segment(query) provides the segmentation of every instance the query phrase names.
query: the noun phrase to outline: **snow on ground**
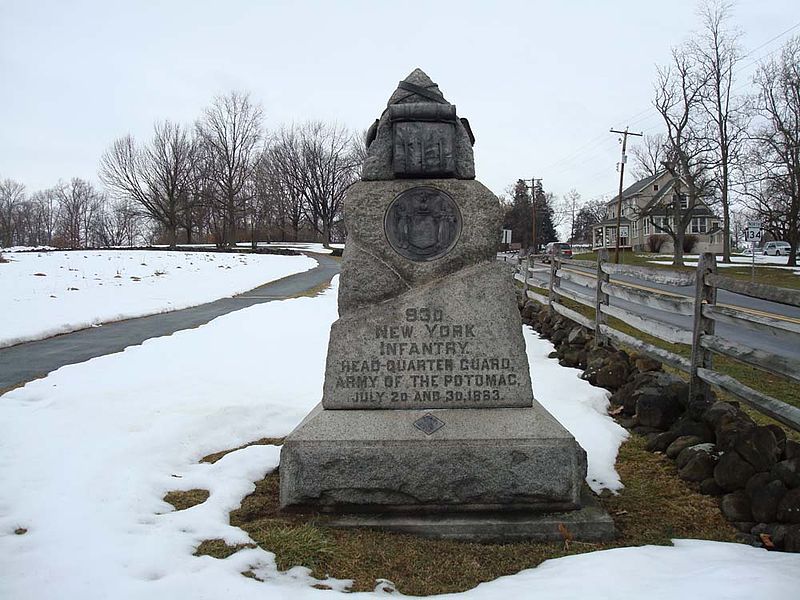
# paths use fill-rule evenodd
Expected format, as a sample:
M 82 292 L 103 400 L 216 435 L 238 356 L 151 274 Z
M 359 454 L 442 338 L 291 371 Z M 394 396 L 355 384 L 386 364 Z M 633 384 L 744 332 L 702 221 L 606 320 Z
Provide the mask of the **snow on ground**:
M 320 296 L 258 305 L 220 317 L 206 325 L 149 341 L 125 351 L 62 368 L 0 398 L 0 598 L 11 600 L 63 599 L 200 599 L 327 598 L 337 596 L 348 582 L 326 581 L 335 591 L 324 592 L 310 587 L 314 582 L 302 566 L 279 574 L 271 552 L 258 548 L 241 551 L 224 560 L 191 556 L 195 546 L 204 539 L 221 538 L 231 543 L 248 541 L 245 532 L 228 525 L 228 513 L 254 488 L 253 483 L 278 466 L 279 448 L 257 445 L 230 453 L 215 464 L 197 463 L 201 456 L 266 436 L 282 436 L 289 432 L 320 398 L 329 326 L 336 317 L 336 286 Z M 742 545 L 679 540 L 674 547 L 625 548 L 562 558 L 453 596 L 470 600 L 518 598 L 552 599 L 710 597 L 714 598 L 793 597 L 800 585 L 800 555 L 771 553 Z M 578 379 L 576 370 L 558 367 L 556 361 L 546 358 L 550 345 L 527 332 L 526 339 L 537 398 L 571 429 L 589 453 L 590 476 L 612 487 L 619 485 L 612 463 L 624 434 L 603 412 L 607 394 Z M 169 489 L 210 489 L 209 500 L 188 510 L 174 511 L 160 499 Z M 239 575 L 248 568 L 267 581 L 260 582 Z M 347 597 L 377 597 L 378 593 Z
M 316 261 L 304 256 L 255 255 L 202 252 L 192 253 L 179 252 L 103 250 L 99 251 L 65 251 L 5 254 L 9 262 L 0 265 L 0 347 L 47 337 L 112 321 L 170 311 L 197 305 L 246 291 L 266 283 L 316 266 Z
M 755 254 L 755 267 L 766 266 L 772 268 L 780 268 L 792 270 L 797 274 L 800 274 L 799 267 L 790 267 L 786 265 L 788 257 L 784 256 L 771 256 L 760 254 Z M 717 266 L 718 268 L 749 266 L 753 264 L 753 257 L 749 255 L 731 255 L 732 263 L 723 263 L 718 257 Z M 648 260 L 651 264 L 672 265 L 672 255 L 654 255 L 659 260 Z M 684 255 L 685 260 L 684 265 L 696 267 L 699 255 Z M 653 255 L 642 255 L 645 259 Z

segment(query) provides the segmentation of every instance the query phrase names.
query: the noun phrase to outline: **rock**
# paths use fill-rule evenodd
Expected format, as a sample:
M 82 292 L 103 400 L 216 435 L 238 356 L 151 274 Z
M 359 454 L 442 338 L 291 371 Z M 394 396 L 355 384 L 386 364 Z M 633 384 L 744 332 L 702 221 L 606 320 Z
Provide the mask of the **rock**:
M 639 425 L 635 425 L 631 427 L 632 431 L 638 435 L 645 437 L 649 435 L 653 434 L 657 435 L 663 433 L 660 429 L 644 426 Z
M 531 300 L 528 300 L 525 304 L 521 312 L 522 318 L 530 320 L 534 318 L 538 304 Z
M 640 356 L 633 359 L 633 363 L 636 369 L 641 373 L 653 371 L 660 371 L 662 368 L 662 363 L 656 360 L 650 358 L 646 356 Z
M 555 345 L 559 345 L 567 336 L 567 331 L 563 329 L 557 329 L 553 331 L 553 332 L 550 338 L 551 342 Z
M 588 340 L 587 336 L 586 331 L 583 327 L 575 327 L 570 331 L 567 339 L 567 343 L 572 346 L 584 346 Z
M 702 439 L 696 436 L 681 436 L 679 437 L 669 445 L 665 453 L 667 457 L 674 460 L 683 450 L 702 443 Z
M 784 550 L 787 552 L 800 552 L 800 525 L 792 525 L 786 528 L 784 540 Z
M 770 471 L 772 475 L 785 483 L 788 488 L 796 488 L 800 487 L 800 458 L 792 458 L 776 463 Z
M 676 465 L 679 469 L 684 467 L 695 454 L 699 453 L 703 453 L 711 455 L 716 459 L 714 444 L 708 443 L 699 443 L 686 448 L 681 451 L 676 458 Z
M 773 434 L 776 440 L 779 456 L 778 460 L 784 455 L 786 442 L 786 432 L 779 426 L 775 424 L 770 424 L 766 426 Z
M 800 489 L 794 489 L 787 492 L 778 504 L 777 513 L 777 520 L 786 523 L 800 523 Z
M 715 456 L 707 452 L 697 452 L 692 454 L 684 466 L 678 472 L 679 477 L 687 481 L 702 482 L 713 477 L 716 461 Z M 690 448 L 683 451 L 692 450 Z
M 776 523 L 760 523 L 751 529 L 751 533 L 760 537 L 762 533 L 769 536 L 770 540 L 776 548 L 780 549 L 784 548 L 787 530 L 791 527 L 784 524 Z
M 671 426 L 669 430 L 674 432 L 679 436 L 697 436 L 704 442 L 713 442 L 715 438 L 712 429 L 704 422 L 692 419 L 684 416 Z
M 700 483 L 699 489 L 701 494 L 712 496 L 719 496 L 723 494 L 724 490 L 718 485 L 713 477 L 711 477 L 704 480 Z
M 559 362 L 562 366 L 569 367 L 578 367 L 580 360 L 580 351 L 576 350 L 571 347 L 567 346 L 568 350 L 567 350 Z
M 787 459 L 797 458 L 800 457 L 800 443 L 796 442 L 797 441 L 787 439 L 785 443 L 784 454 L 784 458 Z
M 736 415 L 736 409 L 730 404 L 726 402 L 716 402 L 709 407 L 703 414 L 703 420 L 713 428 L 716 428 L 719 421 L 724 415 Z
M 612 405 L 619 406 L 624 406 L 627 400 L 636 388 L 636 379 L 628 382 L 609 396 L 609 401 Z
M 602 368 L 598 369 L 596 377 L 596 385 L 613 391 L 619 389 L 626 381 L 628 374 L 628 366 L 623 362 L 619 360 L 613 360 L 605 364 Z
M 758 537 L 748 533 L 738 532 L 735 536 L 736 543 L 739 543 L 755 547 L 761 547 L 761 542 Z
M 752 517 L 750 501 L 742 489 L 738 491 L 724 495 L 721 499 L 720 507 L 722 512 L 726 519 L 732 522 L 745 522 L 752 521 Z
M 653 452 L 665 452 L 667 448 L 678 436 L 673 432 L 667 430 L 646 444 L 646 450 Z
M 551 359 L 555 359 L 559 358 L 559 352 L 557 351 L 553 351 L 548 354 L 548 358 Z
M 677 420 L 682 411 L 682 407 L 676 397 L 668 395 L 645 394 L 639 397 L 637 401 L 636 417 L 639 424 L 662 429 L 667 429 Z
M 751 497 L 756 490 L 764 487 L 771 481 L 777 480 L 776 476 L 769 473 L 757 473 L 748 480 L 745 486 L 746 493 Z
M 732 524 L 739 532 L 750 535 L 752 529 L 758 524 L 751 521 L 743 521 L 741 522 L 732 522 Z
M 715 437 L 717 446 L 724 451 L 733 449 L 739 437 L 748 432 L 756 427 L 755 423 L 741 411 L 734 414 L 725 414 L 720 417 L 715 427 Z
M 779 453 L 776 439 L 774 433 L 767 427 L 756 427 L 743 433 L 739 436 L 734 445 L 734 448 L 739 455 L 752 465 L 756 472 L 768 471 L 777 461 Z
M 714 477 L 716 481 L 722 489 L 728 492 L 744 488 L 748 480 L 753 476 L 755 472 L 752 466 L 741 458 L 735 451 L 728 451 L 723 454 L 717 464 L 714 470 Z M 738 520 L 747 520 L 745 519 L 735 519 Z
M 766 486 L 757 488 L 750 494 L 753 518 L 760 522 L 771 522 L 776 520 L 778 505 L 788 490 L 782 481 L 770 481 Z

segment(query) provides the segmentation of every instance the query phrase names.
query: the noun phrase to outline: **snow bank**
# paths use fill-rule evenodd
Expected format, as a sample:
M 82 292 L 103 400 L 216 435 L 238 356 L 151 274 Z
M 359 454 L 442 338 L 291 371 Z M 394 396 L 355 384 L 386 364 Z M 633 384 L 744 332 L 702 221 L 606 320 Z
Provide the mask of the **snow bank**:
M 63 599 L 239 599 L 336 597 L 348 582 L 326 581 L 335 591 L 323 592 L 309 586 L 314 582 L 302 566 L 279 574 L 272 553 L 259 548 L 240 551 L 225 560 L 191 556 L 198 542 L 219 537 L 230 543 L 247 542 L 246 533 L 228 525 L 228 513 L 254 488 L 253 483 L 278 466 L 279 448 L 259 445 L 230 453 L 213 465 L 197 463 L 201 456 L 266 436 L 285 436 L 320 399 L 329 325 L 336 319 L 336 286 L 320 296 L 258 305 L 219 318 L 199 328 L 148 341 L 125 351 L 62 368 L 0 398 L 0 598 L 12 600 Z M 673 548 L 649 547 L 605 551 L 549 561 L 537 568 L 484 584 L 458 597 L 477 600 L 501 598 L 673 598 L 697 595 L 719 598 L 792 597 L 800 585 L 800 557 L 729 544 L 686 541 Z M 591 477 L 612 487 L 619 485 L 612 463 L 623 434 L 603 412 L 606 394 L 578 379 L 576 370 L 565 369 L 545 357 L 551 346 L 528 331 L 526 338 L 536 395 L 576 436 L 588 451 Z M 185 511 L 174 511 L 160 499 L 171 489 L 207 488 L 209 500 Z M 262 583 L 239 575 L 248 568 L 267 581 Z
M 313 259 L 303 256 L 253 255 L 241 254 L 106 250 L 7 254 L 9 262 L 0 265 L 0 347 L 47 337 L 112 321 L 170 311 L 197 305 L 246 291 L 263 284 L 317 266 Z

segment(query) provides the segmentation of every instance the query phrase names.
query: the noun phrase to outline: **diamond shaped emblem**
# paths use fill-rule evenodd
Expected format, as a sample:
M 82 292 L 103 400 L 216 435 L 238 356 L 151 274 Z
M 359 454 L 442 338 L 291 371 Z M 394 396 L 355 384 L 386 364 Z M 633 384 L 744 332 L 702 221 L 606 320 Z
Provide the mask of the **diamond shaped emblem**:
M 429 413 L 418 419 L 413 423 L 415 427 L 427 435 L 431 435 L 445 425 L 445 423 L 433 415 Z

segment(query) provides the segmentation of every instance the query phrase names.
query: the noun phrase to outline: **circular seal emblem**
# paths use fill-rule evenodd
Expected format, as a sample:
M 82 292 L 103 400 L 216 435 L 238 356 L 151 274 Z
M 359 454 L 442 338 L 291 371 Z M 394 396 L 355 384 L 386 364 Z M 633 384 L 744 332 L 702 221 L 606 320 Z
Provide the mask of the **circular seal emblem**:
M 430 187 L 421 186 L 404 191 L 393 200 L 386 212 L 384 226 L 386 236 L 392 248 L 402 256 L 414 261 L 429 261 L 437 259 L 445 255 L 454 247 L 460 236 L 462 225 L 461 213 L 455 201 L 443 191 Z

